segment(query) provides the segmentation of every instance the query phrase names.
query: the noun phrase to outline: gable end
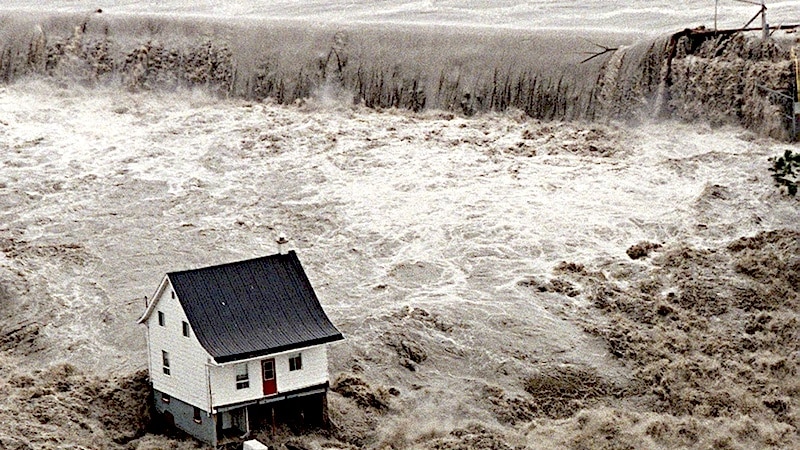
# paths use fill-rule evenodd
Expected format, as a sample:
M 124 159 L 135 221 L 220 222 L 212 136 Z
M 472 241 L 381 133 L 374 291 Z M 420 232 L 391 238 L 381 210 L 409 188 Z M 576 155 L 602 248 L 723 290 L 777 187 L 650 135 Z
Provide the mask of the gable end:
M 162 280 L 155 292 L 151 298 L 142 316 L 137 320 L 136 324 L 144 324 L 149 318 L 153 314 L 159 301 L 161 296 L 165 290 L 170 284 L 168 275 L 165 275 Z

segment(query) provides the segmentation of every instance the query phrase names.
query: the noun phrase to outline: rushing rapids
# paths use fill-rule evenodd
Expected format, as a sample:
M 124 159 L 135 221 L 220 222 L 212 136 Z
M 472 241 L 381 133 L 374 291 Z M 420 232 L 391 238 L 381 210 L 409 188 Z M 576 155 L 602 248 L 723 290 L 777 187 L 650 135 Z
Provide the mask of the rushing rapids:
M 150 429 L 147 345 L 135 320 L 164 272 L 262 256 L 273 248 L 276 230 L 288 233 L 327 311 L 348 338 L 329 352 L 331 430 L 307 433 L 287 428 L 254 436 L 275 448 L 377 449 L 800 448 L 800 338 L 800 241 L 798 200 L 772 185 L 769 159 L 800 148 L 756 133 L 785 137 L 789 32 L 764 45 L 749 35 L 684 31 L 662 37 L 567 30 L 519 31 L 526 27 L 446 26 L 444 10 L 421 24 L 370 22 L 385 7 L 408 7 L 411 2 L 294 0 L 256 1 L 100 0 L 103 14 L 0 14 L 0 318 L 0 449 L 99 448 L 113 450 L 195 449 L 195 442 Z M 197 9 L 260 8 L 266 3 L 327 8 L 346 3 L 373 9 L 369 20 L 341 25 L 308 19 L 200 17 Z M 485 13 L 520 4 L 563 8 L 585 24 L 613 2 L 434 1 L 412 2 L 424 11 L 468 3 Z M 695 23 L 697 8 L 667 22 L 674 8 L 643 0 L 624 3 L 624 19 L 638 17 L 661 33 Z M 75 11 L 88 0 L 52 0 L 51 10 Z M 5 0 L 1 10 L 33 1 Z
M 689 31 L 638 42 L 633 34 L 588 33 L 452 28 L 417 25 L 341 25 L 257 19 L 243 20 L 146 16 L 112 16 L 97 12 L 86 15 L 68 14 L 37 16 L 6 13 L 0 32 L 0 78 L 6 82 L 32 75 L 85 84 L 116 82 L 130 89 L 167 89 L 178 86 L 203 86 L 220 95 L 274 100 L 285 105 L 315 95 L 332 96 L 376 108 L 441 109 L 467 114 L 516 108 L 535 118 L 560 120 L 612 118 L 633 119 L 641 116 L 672 115 L 687 119 L 705 118 L 713 124 L 737 123 L 780 139 L 790 138 L 791 123 L 787 119 L 792 103 L 762 88 L 785 92 L 792 88 L 793 70 L 789 54 L 791 44 L 786 37 L 764 43 L 741 34 L 718 34 Z

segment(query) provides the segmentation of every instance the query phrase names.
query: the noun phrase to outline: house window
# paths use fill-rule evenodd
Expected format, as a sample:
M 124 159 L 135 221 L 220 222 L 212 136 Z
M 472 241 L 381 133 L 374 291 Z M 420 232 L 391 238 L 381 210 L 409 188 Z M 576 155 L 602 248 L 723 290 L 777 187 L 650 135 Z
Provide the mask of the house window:
M 174 299 L 176 298 L 176 295 L 174 291 L 171 291 L 171 298 Z
M 158 324 L 161 326 L 165 326 L 165 316 L 163 312 L 159 311 L 158 312 Z
M 236 372 L 236 388 L 237 390 L 249 388 L 249 380 L 248 367 L 247 363 L 238 364 L 235 368 Z
M 188 337 L 190 336 L 190 330 L 189 325 L 185 320 L 184 322 L 183 320 L 182 325 L 183 336 Z
M 302 368 L 302 361 L 301 354 L 297 354 L 297 355 L 289 358 L 289 369 L 290 371 L 294 371 L 301 370 Z
M 171 398 L 168 394 L 164 393 L 161 393 L 161 398 L 164 403 L 170 403 L 171 399 Z
M 199 424 L 200 423 L 202 422 L 201 413 L 201 412 L 200 408 L 196 407 L 194 407 L 194 414 L 193 418 L 194 422 Z
M 162 351 L 162 359 L 163 373 L 166 375 L 171 375 L 170 368 L 169 353 L 165 351 Z
M 275 380 L 274 359 L 270 359 L 262 362 L 263 368 L 263 373 L 264 381 Z

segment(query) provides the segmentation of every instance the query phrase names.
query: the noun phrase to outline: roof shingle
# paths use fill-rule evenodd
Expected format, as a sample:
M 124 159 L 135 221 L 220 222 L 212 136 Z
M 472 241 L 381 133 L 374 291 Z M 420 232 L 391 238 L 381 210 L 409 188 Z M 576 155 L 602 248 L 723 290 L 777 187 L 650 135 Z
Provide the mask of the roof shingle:
M 167 274 L 199 342 L 218 363 L 230 362 L 344 339 L 324 312 L 295 252 L 290 250 L 287 254 L 279 254 L 216 266 Z

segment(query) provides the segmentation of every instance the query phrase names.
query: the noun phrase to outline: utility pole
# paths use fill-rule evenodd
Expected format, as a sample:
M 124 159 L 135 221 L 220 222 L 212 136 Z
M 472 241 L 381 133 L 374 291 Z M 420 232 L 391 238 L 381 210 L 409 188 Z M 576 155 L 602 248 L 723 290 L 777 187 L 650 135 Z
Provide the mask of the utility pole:
M 751 0 L 735 0 L 741 3 L 747 3 L 760 6 L 760 11 L 741 28 L 746 29 L 755 19 L 761 16 L 762 28 L 762 40 L 766 42 L 769 38 L 769 26 L 767 22 L 766 14 L 767 8 L 765 0 L 761 0 L 759 4 Z

